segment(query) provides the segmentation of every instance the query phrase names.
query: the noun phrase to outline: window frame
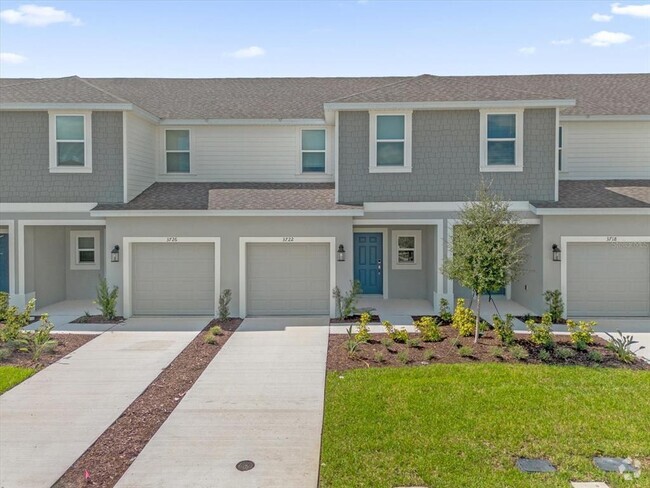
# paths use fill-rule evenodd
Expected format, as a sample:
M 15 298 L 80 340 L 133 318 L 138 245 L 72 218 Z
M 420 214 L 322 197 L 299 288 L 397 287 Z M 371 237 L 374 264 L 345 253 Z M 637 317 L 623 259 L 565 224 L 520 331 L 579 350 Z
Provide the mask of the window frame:
M 524 108 L 518 109 L 481 109 L 480 112 L 480 172 L 519 172 L 523 171 L 523 148 L 524 126 Z M 497 138 L 488 139 L 488 115 L 515 115 L 515 164 L 509 165 L 488 165 L 488 141 L 500 140 L 511 141 L 513 138 L 505 138 L 501 139 Z
M 413 110 L 409 111 L 369 111 L 369 173 L 412 173 L 412 118 Z M 378 142 L 404 142 L 404 164 L 401 166 L 385 166 L 377 165 L 377 146 Z M 377 140 L 377 119 L 381 116 L 404 116 L 404 140 L 382 139 Z
M 330 174 L 328 158 L 330 153 L 329 136 L 329 132 L 327 127 L 317 126 L 307 126 L 305 127 L 300 127 L 297 134 L 298 140 L 297 142 L 298 148 L 297 175 L 309 177 L 321 177 L 319 176 Z M 325 150 L 303 150 L 302 145 L 302 137 L 303 131 L 308 131 L 311 130 L 320 130 L 325 132 Z M 304 152 L 315 153 L 324 152 L 324 168 L 322 172 L 306 171 L 303 170 L 303 162 L 302 158 Z
M 165 127 L 163 130 L 162 143 L 163 159 L 162 163 L 163 165 L 163 174 L 176 176 L 189 175 L 193 175 L 192 171 L 193 167 L 192 162 L 192 149 L 193 145 L 192 136 L 192 129 L 185 127 Z M 167 131 L 188 131 L 188 140 L 189 150 L 167 150 Z M 187 152 L 189 156 L 189 167 L 188 172 L 172 172 L 168 171 L 167 156 L 168 153 L 185 153 Z
M 391 233 L 392 240 L 391 244 L 392 266 L 393 270 L 422 270 L 422 230 L 393 230 Z M 399 263 L 399 237 L 414 237 L 414 264 Z
M 101 268 L 100 245 L 100 231 L 96 230 L 77 230 L 73 231 L 70 231 L 70 270 L 98 270 Z M 94 251 L 94 262 L 90 263 L 82 263 L 79 259 L 79 252 L 90 250 L 86 248 L 79 248 L 79 238 L 94 238 L 94 246 L 92 250 Z
M 64 111 L 49 111 L 49 173 L 92 173 L 92 112 L 88 111 L 76 111 L 72 112 Z M 60 166 L 58 163 L 58 140 L 56 134 L 56 128 L 57 118 L 66 116 L 83 117 L 84 137 L 83 141 L 62 140 L 61 142 L 83 142 L 84 146 L 84 166 Z

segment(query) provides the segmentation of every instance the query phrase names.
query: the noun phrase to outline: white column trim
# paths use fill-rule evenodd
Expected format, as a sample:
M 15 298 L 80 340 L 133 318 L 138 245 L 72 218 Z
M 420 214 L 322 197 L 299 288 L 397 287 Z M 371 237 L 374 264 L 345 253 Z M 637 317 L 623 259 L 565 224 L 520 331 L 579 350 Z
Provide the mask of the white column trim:
M 0 220 L 0 226 L 7 226 L 8 230 L 7 232 L 8 238 L 8 260 L 9 296 L 14 295 L 16 291 L 15 276 L 16 267 L 15 254 L 15 220 Z
M 123 142 L 123 199 L 124 203 L 128 203 L 128 165 L 127 163 L 128 159 L 127 136 L 127 127 L 128 115 L 126 111 L 122 111 L 122 118 L 123 128 L 122 133 L 123 139 L 122 144 Z

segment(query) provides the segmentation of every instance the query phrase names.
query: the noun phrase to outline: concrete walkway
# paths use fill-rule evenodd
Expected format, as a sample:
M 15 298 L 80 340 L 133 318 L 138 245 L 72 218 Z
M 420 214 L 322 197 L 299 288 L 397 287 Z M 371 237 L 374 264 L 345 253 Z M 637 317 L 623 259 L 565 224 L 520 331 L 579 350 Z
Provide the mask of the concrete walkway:
M 134 328 L 143 328 L 148 324 L 148 332 L 106 332 L 11 390 L 0 396 L 0 488 L 50 487 L 120 415 L 182 350 L 208 322 L 206 318 L 175 319 L 137 319 L 126 321 Z M 178 332 L 155 332 L 157 325 L 162 323 L 168 325 L 172 323 L 185 330 Z
M 246 319 L 151 440 L 118 483 L 117 488 L 179 487 L 244 488 L 316 488 L 318 484 L 320 444 L 328 336 L 328 318 L 278 318 L 274 319 Z M 237 471 L 234 465 L 243 460 L 252 460 L 256 464 L 252 470 L 244 472 Z

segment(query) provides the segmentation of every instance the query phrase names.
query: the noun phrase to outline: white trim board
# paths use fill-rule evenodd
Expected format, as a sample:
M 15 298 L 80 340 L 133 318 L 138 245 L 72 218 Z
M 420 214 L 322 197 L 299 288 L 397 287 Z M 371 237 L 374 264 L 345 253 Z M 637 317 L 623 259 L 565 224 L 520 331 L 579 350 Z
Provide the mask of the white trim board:
M 388 252 L 388 229 L 384 227 L 377 227 L 361 228 L 355 229 L 353 225 L 353 262 L 352 264 L 354 273 L 354 234 L 357 233 L 382 233 L 382 262 L 383 266 L 382 271 L 382 295 L 383 299 L 389 299 L 388 290 L 388 279 L 387 264 L 389 259 Z
M 51 213 L 84 212 L 88 212 L 98 204 L 93 202 L 83 203 L 77 203 L 73 202 L 67 203 L 35 203 L 0 203 L 0 212 L 4 213 L 19 212 L 30 212 L 39 213 L 44 212 Z
M 573 99 L 551 99 L 547 100 L 531 99 L 529 100 L 476 101 L 447 101 L 425 102 L 380 102 L 376 103 L 360 102 L 354 102 L 350 103 L 342 102 L 330 102 L 324 104 L 324 111 L 331 111 L 338 110 L 342 111 L 351 110 L 355 111 L 360 110 L 406 110 L 411 109 L 415 110 L 456 109 L 470 109 L 489 108 L 493 109 L 508 108 L 570 107 L 575 106 L 577 100 Z
M 23 110 L 28 111 L 61 110 L 82 110 L 105 111 L 113 111 L 132 110 L 134 106 L 130 103 L 34 103 L 12 102 L 10 103 L 0 103 L 0 110 Z
M 645 115 L 641 114 L 639 115 L 560 115 L 560 121 L 592 121 L 596 122 L 603 121 L 650 121 L 650 115 Z
M 146 217 L 150 216 L 169 217 L 181 216 L 190 217 L 213 217 L 217 216 L 226 217 L 247 217 L 266 216 L 270 217 L 279 216 L 301 216 L 324 217 L 342 217 L 359 216 L 363 215 L 363 211 L 360 207 L 359 209 L 339 210 L 97 210 L 91 211 L 91 216 L 104 217 Z
M 132 316 L 131 276 L 132 266 L 132 243 L 167 243 L 171 244 L 194 243 L 214 243 L 215 260 L 214 279 L 215 288 L 214 307 L 214 317 L 218 312 L 218 298 L 221 292 L 221 280 L 220 276 L 221 268 L 220 258 L 221 252 L 221 237 L 123 237 L 121 250 L 122 254 L 123 268 L 122 285 L 123 295 L 123 315 L 128 318 Z
M 568 265 L 567 261 L 568 255 L 568 243 L 613 243 L 650 242 L 650 236 L 561 236 L 560 240 L 561 260 L 560 264 L 561 266 L 560 289 L 565 305 L 568 303 L 568 275 L 567 277 Z M 568 311 L 566 305 L 565 308 L 564 317 L 566 317 Z
M 8 252 L 8 263 L 9 271 L 8 269 L 9 279 L 9 294 L 14 295 L 16 290 L 15 277 L 15 270 L 16 266 L 15 257 L 15 221 L 11 220 L 0 220 L 0 226 L 7 226 L 7 232 L 9 241 L 8 246 L 9 247 Z
M 408 212 L 459 211 L 467 204 L 472 202 L 459 201 L 457 202 L 366 202 L 363 207 L 365 212 Z M 532 211 L 528 201 L 509 201 L 509 209 L 512 211 Z
M 215 118 L 211 119 L 160 119 L 160 126 L 175 126 L 219 125 L 240 126 L 261 125 L 265 126 L 274 125 L 298 125 L 330 125 L 323 119 L 218 119 Z
M 538 215 L 590 215 L 594 216 L 601 215 L 650 215 L 650 207 L 639 207 L 617 208 L 540 208 L 532 207 L 533 212 Z
M 329 250 L 330 258 L 330 291 L 336 286 L 336 237 L 291 237 L 292 241 L 286 241 L 287 237 L 240 237 L 239 242 L 239 316 L 245 319 L 247 311 L 247 244 L 252 243 L 283 243 L 289 246 L 300 243 L 328 243 L 330 248 Z M 336 307 L 334 299 L 331 293 L 330 294 L 330 317 L 334 318 L 336 314 Z

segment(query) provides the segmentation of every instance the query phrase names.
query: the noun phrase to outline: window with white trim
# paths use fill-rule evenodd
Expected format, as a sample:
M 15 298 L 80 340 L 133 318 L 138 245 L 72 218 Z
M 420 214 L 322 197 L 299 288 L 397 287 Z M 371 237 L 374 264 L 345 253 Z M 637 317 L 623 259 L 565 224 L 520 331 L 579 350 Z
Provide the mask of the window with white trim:
M 324 173 L 326 165 L 326 129 L 303 129 L 301 132 L 301 173 Z
M 480 171 L 523 171 L 523 110 L 507 110 L 501 111 L 481 110 L 480 137 L 481 141 L 480 154 Z
M 419 270 L 422 268 L 421 255 L 421 230 L 401 230 L 392 232 L 392 269 L 397 270 Z
M 85 172 L 92 172 L 91 129 L 91 113 L 57 113 L 51 112 L 49 116 L 50 130 L 50 172 L 62 172 L 66 173 Z
M 70 231 L 70 269 L 75 270 L 96 270 L 100 269 L 100 231 Z
M 411 172 L 411 140 L 412 112 L 390 113 L 382 113 L 370 112 L 370 172 Z
M 190 173 L 190 133 L 189 129 L 167 129 L 165 132 L 165 161 L 167 173 Z
M 563 135 L 563 129 L 560 125 L 558 128 L 558 170 L 562 172 L 562 157 Z

